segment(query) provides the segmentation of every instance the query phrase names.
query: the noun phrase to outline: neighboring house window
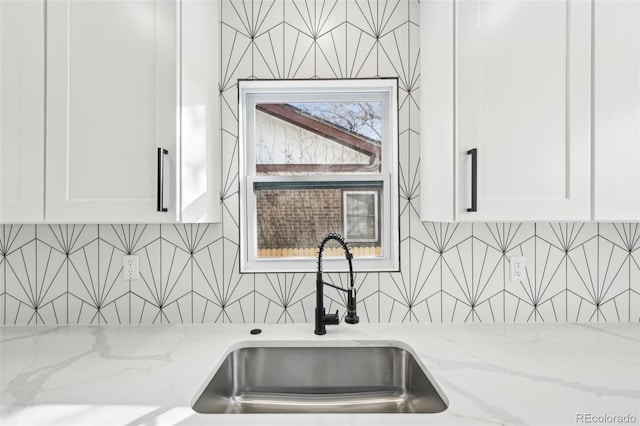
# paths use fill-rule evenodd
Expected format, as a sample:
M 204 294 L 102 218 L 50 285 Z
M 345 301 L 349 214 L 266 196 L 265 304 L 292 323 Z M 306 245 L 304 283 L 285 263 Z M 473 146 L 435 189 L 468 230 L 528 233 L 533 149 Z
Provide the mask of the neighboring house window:
M 248 80 L 239 82 L 240 242 L 240 272 L 310 272 L 316 269 L 317 246 L 327 232 L 342 232 L 354 254 L 354 268 L 361 271 L 391 271 L 399 268 L 397 118 L 397 79 L 353 80 Z M 347 267 L 341 251 L 329 249 L 325 253 L 324 270 L 341 271 Z
M 378 212 L 378 191 L 343 191 L 343 198 L 344 224 L 344 235 L 348 241 L 357 242 L 378 242 L 379 217 Z

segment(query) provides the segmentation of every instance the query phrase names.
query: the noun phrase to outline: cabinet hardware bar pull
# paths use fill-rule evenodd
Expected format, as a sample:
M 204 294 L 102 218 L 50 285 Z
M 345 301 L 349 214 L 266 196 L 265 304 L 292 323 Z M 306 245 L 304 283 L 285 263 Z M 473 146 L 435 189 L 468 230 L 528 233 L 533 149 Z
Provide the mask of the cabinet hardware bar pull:
M 474 148 L 467 151 L 467 154 L 472 156 L 471 161 L 471 184 L 472 188 L 471 201 L 471 208 L 467 208 L 467 212 L 477 212 L 477 148 Z
M 164 207 L 164 155 L 168 154 L 168 150 L 161 148 L 157 148 L 157 206 L 157 212 L 167 212 L 167 208 Z

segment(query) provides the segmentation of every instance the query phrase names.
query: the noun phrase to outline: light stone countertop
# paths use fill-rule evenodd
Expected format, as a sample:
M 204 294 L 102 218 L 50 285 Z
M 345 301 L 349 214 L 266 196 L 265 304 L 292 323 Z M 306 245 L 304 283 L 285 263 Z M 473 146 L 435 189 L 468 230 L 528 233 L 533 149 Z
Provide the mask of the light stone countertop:
M 0 425 L 260 425 L 368 425 L 435 425 L 458 424 L 470 425 L 497 424 L 575 425 L 578 414 L 630 416 L 640 425 L 640 323 L 606 324 L 369 324 L 330 326 L 325 336 L 314 336 L 312 324 L 273 325 L 221 325 L 0 327 Z M 448 398 L 449 409 L 439 414 L 258 414 L 205 415 L 196 413 L 189 407 L 207 379 L 232 349 L 246 344 L 319 345 L 349 341 L 365 343 L 372 340 L 402 342 L 413 349 Z M 255 327 L 262 328 L 262 334 L 254 336 L 248 332 Z

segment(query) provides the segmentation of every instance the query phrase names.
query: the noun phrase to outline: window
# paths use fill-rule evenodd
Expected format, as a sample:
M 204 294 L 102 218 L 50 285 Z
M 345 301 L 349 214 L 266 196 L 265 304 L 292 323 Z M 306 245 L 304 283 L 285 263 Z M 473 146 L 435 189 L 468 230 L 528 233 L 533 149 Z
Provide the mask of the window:
M 240 272 L 313 272 L 316 268 L 317 245 L 327 232 L 341 232 L 353 250 L 355 269 L 359 271 L 382 271 L 399 270 L 397 137 L 397 79 L 353 80 L 248 80 L 239 82 L 240 236 Z M 339 249 L 325 251 L 324 269 L 328 271 L 344 271 L 347 265 Z
M 378 191 L 343 191 L 344 230 L 343 236 L 350 242 L 379 242 L 378 235 L 379 226 L 378 203 Z

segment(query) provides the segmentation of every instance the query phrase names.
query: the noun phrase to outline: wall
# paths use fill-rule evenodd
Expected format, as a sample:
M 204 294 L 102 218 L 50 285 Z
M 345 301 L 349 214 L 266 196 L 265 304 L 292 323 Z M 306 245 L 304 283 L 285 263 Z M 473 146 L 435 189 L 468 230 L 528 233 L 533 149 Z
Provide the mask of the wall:
M 222 225 L 78 225 L 0 226 L 0 320 L 6 324 L 223 322 L 311 322 L 315 300 L 313 274 L 238 274 L 237 116 L 237 78 L 342 78 L 398 76 L 400 87 L 400 152 L 401 272 L 357 274 L 361 321 L 392 322 L 636 321 L 640 320 L 640 231 L 638 223 L 549 223 L 463 224 L 421 223 L 418 214 L 420 181 L 419 164 L 419 29 L 417 0 L 375 1 L 223 1 L 221 13 L 221 92 L 224 196 Z M 129 282 L 120 280 L 121 254 L 130 252 L 140 254 L 142 280 Z M 527 276 L 523 282 L 509 281 L 509 256 L 527 256 Z M 344 303 L 342 295 L 330 289 L 326 305 L 329 311 Z M 332 276 L 333 281 L 345 283 L 345 276 Z
M 260 190 L 256 197 L 256 203 L 258 230 L 258 248 L 316 248 L 323 236 L 329 232 L 341 231 L 343 225 L 342 208 L 342 191 L 338 189 L 319 189 L 307 190 L 298 189 L 294 190 Z

